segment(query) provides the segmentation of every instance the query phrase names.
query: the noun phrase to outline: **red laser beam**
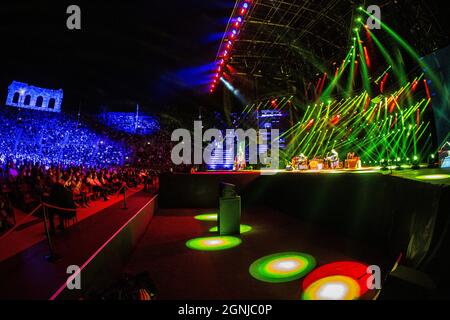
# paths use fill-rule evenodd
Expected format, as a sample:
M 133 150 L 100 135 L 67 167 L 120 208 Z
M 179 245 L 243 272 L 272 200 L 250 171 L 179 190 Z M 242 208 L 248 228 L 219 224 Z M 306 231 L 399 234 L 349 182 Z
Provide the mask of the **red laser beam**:
M 364 108 L 364 113 L 366 112 L 371 100 L 370 96 L 367 96 Z
M 381 80 L 380 88 L 380 92 L 383 93 L 384 93 L 384 89 L 389 76 L 389 74 L 387 71 L 386 74 L 384 76 L 382 82 Z
M 320 86 L 318 95 L 320 96 L 322 94 L 325 82 L 327 77 L 327 73 L 325 72 L 321 83 Z
M 369 56 L 368 51 L 366 46 L 364 46 L 363 49 L 366 62 L 366 66 L 367 65 L 370 70 L 371 68 L 371 60 Z
M 397 95 L 396 98 L 395 96 L 389 107 L 389 113 L 393 113 L 394 110 L 396 106 L 398 97 Z
M 425 88 L 428 100 L 431 100 L 431 94 L 429 89 L 428 84 L 426 79 L 423 80 L 423 81 Z
M 416 90 L 418 86 L 418 82 L 419 81 L 415 80 L 414 81 L 411 88 L 411 93 L 414 93 Z

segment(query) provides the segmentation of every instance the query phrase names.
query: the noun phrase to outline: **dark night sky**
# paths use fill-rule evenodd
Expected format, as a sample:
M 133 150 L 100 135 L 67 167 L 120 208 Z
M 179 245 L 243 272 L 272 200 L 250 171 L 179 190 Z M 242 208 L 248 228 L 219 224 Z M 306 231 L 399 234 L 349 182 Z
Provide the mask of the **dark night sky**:
M 94 1 L 1 1 L 0 8 L 0 38 L 2 42 L 2 56 L 0 60 L 0 99 L 4 104 L 8 85 L 13 79 L 44 87 L 64 89 L 65 97 L 63 108 L 76 110 L 81 100 L 84 109 L 94 110 L 103 104 L 115 110 L 131 110 L 138 102 L 148 110 L 175 105 L 192 108 L 197 104 L 208 103 L 207 95 L 200 91 L 206 88 L 200 84 L 207 79 L 208 73 L 207 65 L 213 62 L 220 40 L 219 36 L 224 30 L 235 1 L 228 0 L 200 0 Z M 72 3 L 81 6 L 82 31 L 71 31 L 66 28 L 66 7 Z

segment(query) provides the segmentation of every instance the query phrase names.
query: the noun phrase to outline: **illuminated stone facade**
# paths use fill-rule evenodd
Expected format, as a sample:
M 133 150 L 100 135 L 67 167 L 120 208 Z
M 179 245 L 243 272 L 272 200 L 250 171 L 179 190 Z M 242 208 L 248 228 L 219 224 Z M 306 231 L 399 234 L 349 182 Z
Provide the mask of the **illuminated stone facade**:
M 8 88 L 8 94 L 6 102 L 6 105 L 14 107 L 32 109 L 41 111 L 60 112 L 63 98 L 63 89 L 54 90 L 36 87 L 21 82 L 13 81 Z

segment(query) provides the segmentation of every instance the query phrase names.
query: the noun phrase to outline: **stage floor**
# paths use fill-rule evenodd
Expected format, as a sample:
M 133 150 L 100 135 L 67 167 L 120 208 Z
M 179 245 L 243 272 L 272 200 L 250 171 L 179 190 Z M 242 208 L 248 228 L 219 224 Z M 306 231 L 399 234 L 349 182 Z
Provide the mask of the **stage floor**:
M 402 170 L 396 171 L 398 170 L 392 170 L 392 175 L 400 178 L 429 183 L 433 184 L 446 185 L 450 185 L 450 169 L 442 169 L 438 168 L 434 169 L 430 169 L 426 169 L 414 170 L 408 169 Z M 384 174 L 388 174 L 391 172 L 389 171 Z
M 133 254 L 125 270 L 133 274 L 148 271 L 155 284 L 157 291 L 157 298 L 162 300 L 209 299 L 229 300 L 256 299 L 273 299 L 290 300 L 301 299 L 301 280 L 282 283 L 268 283 L 257 280 L 249 274 L 249 265 L 259 258 L 275 253 L 293 251 L 307 253 L 315 257 L 318 266 L 337 261 L 358 261 L 369 265 L 376 264 L 384 270 L 391 268 L 392 261 L 387 261 L 383 254 L 364 244 L 346 239 L 304 223 L 295 218 L 265 207 L 243 211 L 242 223 L 252 226 L 252 231 L 241 235 L 242 242 L 239 246 L 226 250 L 209 252 L 192 250 L 186 247 L 186 241 L 198 237 L 216 235 L 208 231 L 217 222 L 199 221 L 193 218 L 197 214 L 214 212 L 214 210 L 186 209 L 162 209 L 154 216 L 146 233 Z M 374 291 L 363 297 L 367 299 L 373 297 Z
M 46 239 L 42 218 L 34 216 L 26 217 L 26 213 L 21 213 L 17 215 L 18 227 L 7 235 L 4 239 L 1 239 L 4 235 L 0 236 L 0 263 L 5 260 L 18 254 Z M 123 195 L 114 195 L 107 201 L 103 201 L 103 199 L 99 199 L 94 201 L 90 201 L 90 206 L 87 208 L 77 208 L 77 217 L 79 222 L 80 222 L 88 218 L 117 203 L 123 203 Z M 131 196 L 137 192 L 141 191 L 144 187 L 140 187 L 132 190 L 130 189 L 127 193 L 127 197 Z

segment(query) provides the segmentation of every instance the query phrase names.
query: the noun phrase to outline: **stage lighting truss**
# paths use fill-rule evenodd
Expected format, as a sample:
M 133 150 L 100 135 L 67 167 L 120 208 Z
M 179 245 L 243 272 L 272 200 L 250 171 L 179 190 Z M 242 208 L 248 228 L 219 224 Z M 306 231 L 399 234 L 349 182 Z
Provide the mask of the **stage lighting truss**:
M 322 50 L 315 53 L 324 61 L 330 61 L 330 53 L 336 58 L 346 46 L 348 29 L 353 9 L 348 6 L 341 6 L 338 0 L 330 1 L 321 0 L 304 2 L 300 0 L 287 1 L 271 0 L 237 0 L 220 45 L 216 58 L 216 69 L 209 87 L 210 93 L 214 92 L 221 77 L 228 78 L 230 74 L 258 77 L 264 77 L 262 70 L 267 71 L 267 75 L 274 79 L 291 82 L 300 73 L 305 74 L 305 61 L 300 62 L 300 58 L 295 52 L 307 45 L 309 50 L 311 46 L 315 46 L 317 41 Z M 317 17 L 326 19 L 327 24 L 321 24 Z M 293 41 L 289 38 L 294 34 L 299 37 Z M 271 70 L 266 69 L 271 66 Z
M 216 58 L 215 67 L 215 71 L 214 76 L 209 88 L 210 93 L 214 92 L 214 91 L 218 84 L 220 79 L 223 74 L 229 59 L 230 59 L 232 50 L 234 45 L 237 40 L 245 22 L 245 20 L 249 13 L 252 7 L 252 0 L 237 0 L 236 3 L 222 39 Z
M 333 77 L 335 70 L 339 69 L 343 58 L 343 53 L 349 48 L 359 51 L 360 41 L 359 34 L 365 32 L 367 15 L 363 5 L 359 11 L 360 3 L 352 4 L 342 0 L 316 0 L 312 1 L 296 0 L 289 1 L 275 0 L 236 0 L 235 5 L 225 31 L 216 56 L 216 63 L 209 89 L 211 93 L 216 89 L 222 77 L 228 81 L 242 81 L 241 85 L 249 84 L 247 80 L 258 82 L 258 95 L 271 93 L 279 96 L 281 91 L 286 91 L 285 95 L 302 93 L 304 86 L 311 82 L 313 87 L 324 74 L 320 71 L 330 68 L 327 77 L 328 82 Z M 395 29 L 409 33 L 413 24 L 423 30 L 430 28 L 434 37 L 428 40 L 421 39 L 428 33 L 414 30 L 415 36 L 411 39 L 413 47 L 422 55 L 448 43 L 448 35 L 432 17 L 427 0 L 419 0 L 416 5 L 387 3 L 383 8 L 383 22 L 387 21 L 393 24 Z M 354 64 L 361 65 L 362 60 L 357 58 Z M 364 50 L 363 56 L 371 53 Z M 385 35 L 379 34 L 380 40 Z

